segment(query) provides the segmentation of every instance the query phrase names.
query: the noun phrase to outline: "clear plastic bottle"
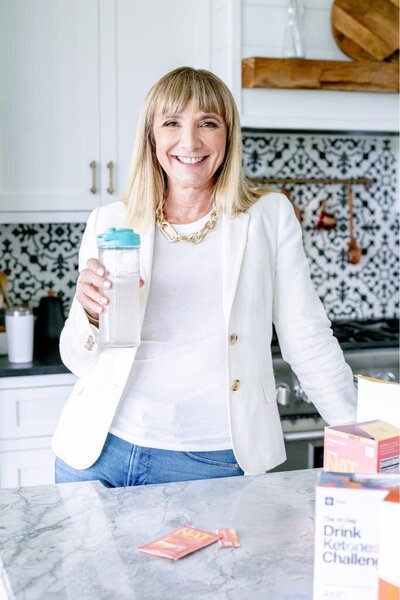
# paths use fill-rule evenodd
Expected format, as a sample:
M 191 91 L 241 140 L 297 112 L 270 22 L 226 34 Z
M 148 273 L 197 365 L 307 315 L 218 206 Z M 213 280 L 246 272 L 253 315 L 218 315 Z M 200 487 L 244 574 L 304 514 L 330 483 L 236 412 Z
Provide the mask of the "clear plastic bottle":
M 99 259 L 106 270 L 106 276 L 112 283 L 111 289 L 106 292 L 109 302 L 99 319 L 100 341 L 101 345 L 112 347 L 135 347 L 140 345 L 140 312 L 139 301 L 140 279 L 140 236 L 131 229 L 125 228 L 111 228 L 96 237 L 99 250 Z
M 305 6 L 304 0 L 287 0 L 287 24 L 284 32 L 283 49 L 283 55 L 286 57 L 290 57 L 305 58 L 305 47 L 303 31 L 304 24 Z

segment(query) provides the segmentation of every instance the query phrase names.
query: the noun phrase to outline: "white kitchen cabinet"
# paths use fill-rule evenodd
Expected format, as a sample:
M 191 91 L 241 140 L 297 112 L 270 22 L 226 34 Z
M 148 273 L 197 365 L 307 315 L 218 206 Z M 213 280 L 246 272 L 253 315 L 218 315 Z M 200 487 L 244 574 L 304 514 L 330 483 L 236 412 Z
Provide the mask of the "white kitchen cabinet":
M 3 0 L 0 4 L 0 60 L 2 79 L 0 90 L 1 115 L 0 192 L 1 221 L 42 220 L 43 212 L 49 216 L 46 220 L 56 220 L 59 213 L 65 211 L 75 217 L 99 204 L 99 194 L 91 194 L 91 161 L 99 159 L 100 144 L 99 125 L 99 108 L 98 11 L 97 0 L 34 0 Z
M 19 487 L 33 485 L 43 485 L 54 484 L 54 464 L 55 458 L 50 448 L 36 446 L 37 442 L 35 440 L 29 444 L 30 448 L 23 448 L 19 450 L 13 450 L 6 452 L 0 452 L 0 488 Z
M 54 455 L 51 450 L 51 438 L 66 400 L 71 392 L 77 377 L 71 374 L 61 374 L 59 375 L 38 375 L 22 377 L 8 377 L 0 378 L 0 487 L 16 487 L 26 485 L 54 484 Z
M 115 156 L 115 178 L 117 193 L 121 194 L 126 183 L 133 146 L 137 122 L 144 99 L 151 86 L 170 70 L 182 66 L 191 66 L 197 68 L 210 68 L 210 0 L 147 0 L 143 2 L 128 0 L 100 0 L 101 18 L 101 52 L 100 63 L 103 71 L 108 72 L 102 79 L 101 95 L 104 100 L 102 110 L 102 145 L 110 150 L 104 154 L 103 162 L 107 162 Z
M 3 0 L 0 4 L 0 68 L 2 75 L 0 90 L 1 127 L 0 146 L 0 222 L 44 222 L 85 221 L 92 208 L 120 198 L 126 180 L 139 111 L 146 93 L 152 84 L 167 71 L 182 65 L 209 68 L 210 56 L 209 32 L 210 0 L 147 0 L 143 2 L 124 0 Z M 111 183 L 110 164 L 113 170 Z

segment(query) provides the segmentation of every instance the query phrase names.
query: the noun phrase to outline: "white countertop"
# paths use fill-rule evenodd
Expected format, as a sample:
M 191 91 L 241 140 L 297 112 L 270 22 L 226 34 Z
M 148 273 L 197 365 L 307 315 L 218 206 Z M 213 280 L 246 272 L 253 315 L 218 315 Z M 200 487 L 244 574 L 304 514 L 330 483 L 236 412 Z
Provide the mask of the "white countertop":
M 90 482 L 0 490 L 0 598 L 11 598 L 18 600 L 80 599 L 155 600 L 207 599 L 252 600 L 312 599 L 314 513 L 314 490 L 318 470 L 309 470 L 220 479 L 126 488 L 107 489 L 98 482 Z M 145 555 L 138 552 L 137 547 L 171 531 L 183 523 L 210 530 L 227 527 L 236 528 L 242 547 L 235 549 L 221 549 L 217 543 L 177 561 Z

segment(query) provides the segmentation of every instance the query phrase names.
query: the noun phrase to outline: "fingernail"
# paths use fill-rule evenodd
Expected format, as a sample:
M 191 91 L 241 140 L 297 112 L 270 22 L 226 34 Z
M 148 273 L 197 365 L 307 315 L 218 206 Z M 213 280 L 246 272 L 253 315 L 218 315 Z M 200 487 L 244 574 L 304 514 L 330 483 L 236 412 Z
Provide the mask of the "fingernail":
M 99 276 L 103 276 L 105 272 L 104 268 L 99 268 L 97 271 L 97 272 Z
M 96 312 L 99 314 L 103 313 L 103 308 L 100 306 L 96 308 Z
M 107 281 L 106 280 L 103 284 L 103 287 L 107 289 L 110 289 L 111 287 L 111 282 Z
M 108 299 L 106 297 L 102 297 L 101 300 L 102 303 L 104 304 L 108 304 Z

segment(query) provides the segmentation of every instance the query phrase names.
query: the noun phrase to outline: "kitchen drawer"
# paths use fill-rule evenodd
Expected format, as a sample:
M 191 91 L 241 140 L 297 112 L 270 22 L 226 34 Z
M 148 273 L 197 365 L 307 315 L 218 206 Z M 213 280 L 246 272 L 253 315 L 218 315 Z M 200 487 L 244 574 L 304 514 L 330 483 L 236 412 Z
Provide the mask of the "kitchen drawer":
M 55 456 L 49 447 L 41 447 L 7 452 L 0 452 L 0 488 L 36 485 L 45 485 L 54 484 L 54 466 Z M 49 444 L 49 439 L 46 437 L 45 444 Z
M 51 386 L 25 387 L 14 389 L 0 389 L 0 440 L 12 439 L 35 436 L 52 435 L 63 407 L 74 385 L 53 385 Z

